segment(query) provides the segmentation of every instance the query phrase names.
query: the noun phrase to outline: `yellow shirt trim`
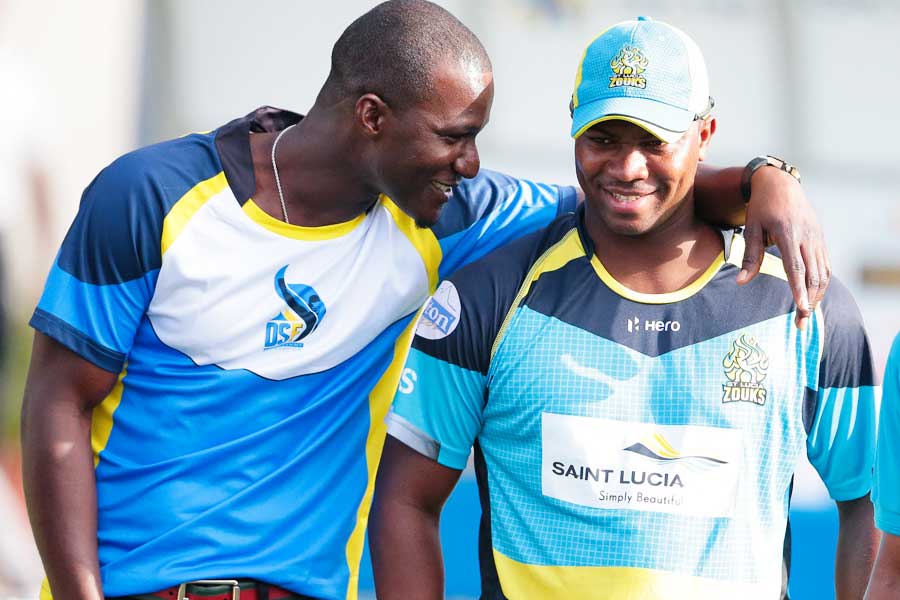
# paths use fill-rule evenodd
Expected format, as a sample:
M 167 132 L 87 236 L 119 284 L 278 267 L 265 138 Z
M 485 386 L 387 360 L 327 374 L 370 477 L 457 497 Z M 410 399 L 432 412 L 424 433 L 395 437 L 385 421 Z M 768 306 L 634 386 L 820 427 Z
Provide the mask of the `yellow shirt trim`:
M 91 442 L 94 458 L 94 465 L 96 469 L 100 459 L 100 454 L 106 447 L 113 428 L 113 416 L 120 404 L 124 388 L 124 379 L 127 373 L 127 363 L 126 363 L 111 391 L 103 401 L 93 409 L 91 424 Z
M 712 280 L 719 270 L 725 264 L 724 251 L 718 255 L 710 266 L 699 277 L 682 289 L 667 293 L 657 294 L 642 293 L 626 287 L 617 281 L 606 269 L 595 254 L 591 259 L 591 263 L 599 278 L 613 291 L 626 299 L 645 304 L 665 304 L 678 302 L 686 299 L 700 291 L 708 283 Z
M 312 241 L 333 239 L 348 234 L 365 220 L 366 214 L 362 213 L 353 219 L 344 222 L 316 227 L 308 227 L 286 223 L 273 217 L 261 209 L 252 199 L 247 199 L 242 208 L 244 213 L 253 221 L 272 232 L 287 238 Z
M 395 343 L 393 358 L 388 368 L 369 395 L 370 424 L 366 442 L 366 456 L 368 475 L 367 486 L 358 509 L 355 527 L 347 543 L 345 552 L 349 574 L 346 600 L 358 600 L 359 567 L 362 555 L 376 476 L 386 434 L 385 418 L 398 386 L 400 377 L 404 366 L 417 320 L 413 318 Z M 438 284 L 438 270 L 442 257 L 442 252 L 438 241 L 431 230 L 417 227 L 413 220 L 386 196 L 381 196 L 380 203 L 391 215 L 398 228 L 414 246 L 424 262 L 429 282 L 429 294 L 433 293 Z
M 189 221 L 204 204 L 228 186 L 224 171 L 212 177 L 197 184 L 192 188 L 177 201 L 164 219 L 161 240 L 161 254 L 164 255 L 184 229 Z
M 787 281 L 787 277 L 783 263 L 778 257 L 765 251 L 760 269 L 760 273 L 766 274 Z M 734 234 L 730 253 L 728 263 L 741 268 L 744 255 L 746 248 L 746 243 L 742 235 Z
M 519 600 L 634 600 L 662 599 L 667 600 L 755 600 L 766 597 L 767 590 L 762 585 L 709 579 L 659 570 L 627 567 L 544 566 L 524 564 L 514 560 L 494 549 L 493 553 L 499 579 L 504 595 Z
M 41 586 L 39 597 L 40 600 L 54 600 L 49 585 L 49 581 L 46 576 L 42 581 Z
M 425 265 L 429 281 L 429 294 L 433 293 L 437 287 L 439 266 L 442 259 L 442 251 L 439 243 L 431 229 L 418 227 L 412 218 L 404 212 L 387 196 L 381 195 L 380 200 L 381 204 L 391 215 L 396 225 L 412 244 L 420 255 Z
M 362 555 L 376 476 L 382 452 L 387 430 L 385 421 L 388 410 L 396 392 L 406 359 L 417 320 L 413 318 L 395 343 L 393 358 L 387 370 L 373 389 L 369 396 L 370 424 L 366 442 L 366 458 L 368 470 L 368 481 L 363 498 L 358 508 L 356 524 L 346 547 L 346 556 L 349 573 L 349 578 L 346 594 L 346 600 L 358 600 L 359 567 Z
M 492 360 L 504 336 L 516 309 L 530 290 L 531 286 L 539 279 L 542 274 L 560 269 L 572 260 L 585 256 L 586 253 L 580 239 L 577 229 L 572 228 L 562 239 L 552 246 L 533 264 L 509 309 L 502 323 L 491 349 Z

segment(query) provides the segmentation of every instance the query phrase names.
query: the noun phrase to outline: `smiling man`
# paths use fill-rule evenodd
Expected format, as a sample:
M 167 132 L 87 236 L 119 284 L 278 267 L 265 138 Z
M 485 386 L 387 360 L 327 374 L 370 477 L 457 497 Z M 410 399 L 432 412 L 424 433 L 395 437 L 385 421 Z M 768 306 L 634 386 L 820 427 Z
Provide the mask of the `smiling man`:
M 483 599 L 775 599 L 783 595 L 782 554 L 794 465 L 805 451 L 838 504 L 840 520 L 836 586 L 839 599 L 861 598 L 871 564 L 875 537 L 869 498 L 875 427 L 872 366 L 859 312 L 845 288 L 833 283 L 807 330 L 790 326 L 796 309 L 781 262 L 767 254 L 760 276 L 742 288 L 734 282 L 746 245 L 739 232 L 711 227 L 694 214 L 696 174 L 716 130 L 704 61 L 693 40 L 669 25 L 644 19 L 613 25 L 589 45 L 578 68 L 572 103 L 576 174 L 586 197 L 583 208 L 453 274 L 426 303 L 406 366 L 410 380 L 396 394 L 377 482 L 370 538 L 379 599 L 441 599 L 443 584 L 438 529 L 439 514 L 472 449 L 483 512 L 479 553 Z
M 576 207 L 576 189 L 535 183 L 480 169 L 475 137 L 488 121 L 494 91 L 490 61 L 477 37 L 444 9 L 422 0 L 403 0 L 381 4 L 351 24 L 333 47 L 331 71 L 307 116 L 265 107 L 206 134 L 195 134 L 128 153 L 103 170 L 88 187 L 31 323 L 37 332 L 23 411 L 24 474 L 32 523 L 49 580 L 42 597 L 63 600 L 241 594 L 241 598 L 354 598 L 372 489 L 384 438 L 384 418 L 397 385 L 414 314 L 444 275 Z M 798 294 L 814 300 L 828 273 L 814 217 L 790 175 L 766 167 L 753 174 L 749 210 L 758 233 L 769 228 L 796 266 Z M 740 213 L 739 169 L 706 173 L 708 205 Z M 801 254 L 811 259 L 805 279 Z

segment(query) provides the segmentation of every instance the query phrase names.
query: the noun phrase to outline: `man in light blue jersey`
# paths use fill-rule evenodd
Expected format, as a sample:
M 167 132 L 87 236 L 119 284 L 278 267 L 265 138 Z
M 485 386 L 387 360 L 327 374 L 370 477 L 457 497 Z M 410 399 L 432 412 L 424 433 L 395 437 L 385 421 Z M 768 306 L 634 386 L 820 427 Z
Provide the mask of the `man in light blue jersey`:
M 835 587 L 840 600 L 862 597 L 877 543 L 869 494 L 874 451 L 875 403 L 868 343 L 859 312 L 846 289 L 835 281 L 805 331 L 791 327 L 795 306 L 781 261 L 767 253 L 760 275 L 748 286 L 735 285 L 745 248 L 741 234 L 713 227 L 695 217 L 694 177 L 716 131 L 704 60 L 695 43 L 683 32 L 663 23 L 642 18 L 614 25 L 589 44 L 578 69 L 572 107 L 576 173 L 586 199 L 582 208 L 458 271 L 443 282 L 424 307 L 406 366 L 409 384 L 398 390 L 388 421 L 388 439 L 377 479 L 370 538 L 379 599 L 441 599 L 443 584 L 438 528 L 439 515 L 473 448 L 482 509 L 479 550 L 483 599 L 775 599 L 783 596 L 782 554 L 794 467 L 803 451 L 818 471 L 841 514 Z
M 880 415 L 873 490 L 876 526 L 884 533 L 866 596 L 866 600 L 888 600 L 900 597 L 900 334 L 895 339 L 890 352 L 885 370 Z
M 86 189 L 79 212 L 60 250 L 31 323 L 37 332 L 23 411 L 24 472 L 31 519 L 49 580 L 42 597 L 63 600 L 217 594 L 256 598 L 355 598 L 369 505 L 384 436 L 384 418 L 397 385 L 413 315 L 444 275 L 576 208 L 576 189 L 536 183 L 480 169 L 475 137 L 488 120 L 493 91 L 490 61 L 478 39 L 448 12 L 422 0 L 402 0 L 380 5 L 351 24 L 334 46 L 331 72 L 307 116 L 265 107 L 207 133 L 190 135 L 128 153 L 103 170 Z M 775 234 L 796 277 L 798 295 L 815 302 L 829 271 L 813 216 L 790 175 L 765 167 L 752 176 L 754 199 L 749 202 L 760 251 L 763 229 Z M 740 168 L 697 177 L 710 207 L 741 213 Z M 760 253 L 746 264 L 749 275 L 759 268 Z

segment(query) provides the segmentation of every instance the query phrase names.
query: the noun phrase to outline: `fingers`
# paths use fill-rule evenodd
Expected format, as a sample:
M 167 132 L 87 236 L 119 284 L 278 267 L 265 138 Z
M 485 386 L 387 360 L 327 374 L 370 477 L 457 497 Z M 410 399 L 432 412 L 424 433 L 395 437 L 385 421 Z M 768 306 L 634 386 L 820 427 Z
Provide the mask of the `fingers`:
M 817 247 L 816 254 L 816 262 L 818 269 L 817 286 L 814 293 L 810 284 L 809 296 L 811 307 L 813 312 L 823 299 L 831 278 L 831 268 L 827 250 L 821 240 Z
M 792 265 L 791 269 L 796 273 L 796 281 L 791 280 L 790 273 L 788 276 L 797 307 L 796 318 L 796 325 L 801 329 L 805 329 L 809 318 L 815 310 L 815 306 L 810 300 L 818 296 L 818 292 L 820 277 L 819 272 L 817 250 L 812 250 L 805 244 L 801 244 L 800 249 L 801 265 Z M 798 297 L 797 289 L 793 288 L 798 284 L 804 293 Z M 785 269 L 788 270 L 788 263 L 785 259 Z M 805 303 L 801 303 L 805 297 Z
M 792 293 L 796 307 L 796 318 L 795 322 L 798 328 L 804 329 L 811 313 L 806 283 L 806 277 L 807 271 L 800 247 L 792 239 L 792 243 L 784 243 L 780 240 L 778 245 L 782 252 L 782 258 L 785 271 Z
M 744 285 L 753 279 L 759 272 L 764 255 L 765 247 L 764 239 L 765 235 L 761 228 L 757 225 L 748 223 L 744 230 L 745 248 L 741 271 L 737 278 L 738 285 Z

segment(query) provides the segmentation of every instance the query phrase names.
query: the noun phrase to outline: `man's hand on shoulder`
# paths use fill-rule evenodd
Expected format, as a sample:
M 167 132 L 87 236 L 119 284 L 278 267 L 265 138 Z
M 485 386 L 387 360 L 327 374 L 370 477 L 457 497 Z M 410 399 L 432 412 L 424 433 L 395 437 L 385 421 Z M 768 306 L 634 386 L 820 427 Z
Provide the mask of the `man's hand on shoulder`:
M 793 176 L 776 168 L 764 167 L 756 170 L 752 175 L 751 194 L 747 209 L 744 235 L 746 246 L 742 269 L 738 277 L 738 284 L 745 284 L 759 273 L 767 243 L 775 244 L 781 252 L 786 274 L 797 306 L 797 327 L 804 328 L 809 317 L 823 297 L 831 276 L 831 269 L 823 234 L 817 218 L 798 181 Z

